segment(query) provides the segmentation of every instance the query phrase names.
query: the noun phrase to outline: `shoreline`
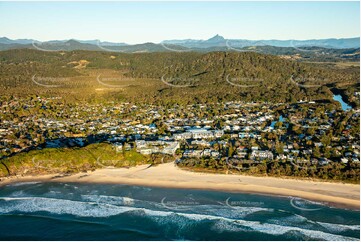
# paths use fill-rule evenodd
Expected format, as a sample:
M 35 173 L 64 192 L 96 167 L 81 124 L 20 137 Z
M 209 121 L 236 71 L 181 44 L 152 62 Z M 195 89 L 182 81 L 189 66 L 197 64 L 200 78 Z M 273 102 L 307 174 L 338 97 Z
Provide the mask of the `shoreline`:
M 175 166 L 174 163 L 166 163 L 155 166 L 144 165 L 128 168 L 112 168 L 100 169 L 90 172 L 86 172 L 68 175 L 56 174 L 2 178 L 0 182 L 0 187 L 14 183 L 25 182 L 57 182 L 80 183 L 113 184 L 119 184 L 152 187 L 157 187 L 179 189 L 188 189 L 218 191 L 223 192 L 253 194 L 300 198 L 316 202 L 320 202 L 328 206 L 360 210 L 360 184 L 351 184 L 324 182 L 270 177 L 261 177 L 240 175 L 200 173 L 183 170 Z

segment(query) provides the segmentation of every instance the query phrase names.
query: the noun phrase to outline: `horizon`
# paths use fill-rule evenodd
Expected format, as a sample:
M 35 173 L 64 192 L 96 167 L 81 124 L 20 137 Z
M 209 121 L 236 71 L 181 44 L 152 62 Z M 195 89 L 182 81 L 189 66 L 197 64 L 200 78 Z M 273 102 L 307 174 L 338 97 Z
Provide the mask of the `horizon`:
M 118 44 L 120 43 L 130 45 L 144 44 L 147 43 L 160 44 L 164 41 L 174 41 L 189 40 L 202 41 L 206 41 L 216 36 L 218 36 L 222 37 L 227 40 L 238 40 L 259 41 L 293 41 L 291 40 L 298 41 L 302 41 L 321 40 L 334 39 L 338 40 L 343 39 L 349 39 L 360 38 L 360 36 L 350 37 L 346 37 L 336 38 L 332 37 L 319 39 L 314 38 L 310 39 L 258 39 L 242 39 L 238 38 L 232 39 L 227 38 L 219 34 L 214 34 L 214 35 L 206 39 L 195 39 L 191 38 L 179 39 L 165 39 L 159 42 L 153 42 L 145 40 L 143 42 L 135 43 L 127 43 L 121 40 L 114 41 L 110 41 L 103 39 L 79 39 L 75 38 L 65 39 L 60 39 L 42 40 L 36 39 L 29 37 L 19 38 L 13 39 L 6 36 L 0 36 L 0 38 L 6 38 L 10 40 L 16 41 L 17 40 L 30 40 L 42 42 L 61 41 L 65 42 L 68 41 L 74 40 L 75 41 L 90 41 L 109 42 Z
M 0 13 L 6 21 L 0 22 L 1 35 L 11 39 L 32 39 L 40 41 L 63 40 L 95 40 L 133 44 L 139 44 L 147 42 L 156 43 L 166 40 L 181 40 L 185 39 L 206 40 L 218 34 L 228 39 L 267 40 L 299 40 L 356 38 L 360 36 L 360 2 L 354 2 L 106 2 L 102 3 L 88 2 L 0 2 Z

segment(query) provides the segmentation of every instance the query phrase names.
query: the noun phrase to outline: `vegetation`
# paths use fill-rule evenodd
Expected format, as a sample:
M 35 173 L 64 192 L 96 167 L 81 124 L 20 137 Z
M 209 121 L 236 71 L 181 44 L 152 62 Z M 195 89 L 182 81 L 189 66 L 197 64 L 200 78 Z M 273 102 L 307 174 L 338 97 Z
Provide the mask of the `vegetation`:
M 294 102 L 301 99 L 314 100 L 332 99 L 332 93 L 329 88 L 341 88 L 348 90 L 344 94 L 350 97 L 358 90 L 359 76 L 359 68 L 351 66 L 344 68 L 335 68 L 325 65 L 317 65 L 310 63 L 302 63 L 273 56 L 248 52 L 222 52 L 200 53 L 195 52 L 173 53 L 145 53 L 131 54 L 89 51 L 45 52 L 27 49 L 17 49 L 0 52 L 0 67 L 1 71 L 0 82 L 2 95 L 25 95 L 29 93 L 41 95 L 59 95 L 71 102 L 82 100 L 124 100 L 135 102 L 162 104 L 173 103 L 185 104 L 218 102 L 236 100 L 274 102 Z M 33 81 L 34 74 L 36 81 L 44 85 L 39 85 Z M 352 102 L 358 106 L 357 98 Z
M 84 172 L 97 169 L 97 168 L 122 167 L 127 167 L 145 164 L 157 164 L 163 162 L 169 161 L 169 158 L 164 159 L 163 157 L 157 156 L 145 156 L 140 154 L 133 150 L 117 152 L 113 145 L 105 143 L 99 143 L 97 144 L 91 144 L 85 147 L 79 148 L 47 148 L 39 150 L 32 150 L 28 152 L 24 152 L 1 160 L 0 167 L 0 177 L 12 175 L 48 174 L 51 173 L 71 173 Z
M 344 164 L 335 162 L 319 167 L 310 163 L 306 164 L 297 164 L 289 162 L 269 161 L 264 161 L 259 164 L 241 163 L 230 166 L 224 159 L 219 160 L 215 159 L 196 159 L 192 158 L 181 162 L 177 165 L 184 169 L 202 172 L 211 172 L 233 174 L 240 174 L 262 176 L 287 177 L 306 179 L 317 179 L 331 181 L 341 181 L 351 183 L 359 183 L 360 179 L 360 167 L 359 163 L 352 163 Z

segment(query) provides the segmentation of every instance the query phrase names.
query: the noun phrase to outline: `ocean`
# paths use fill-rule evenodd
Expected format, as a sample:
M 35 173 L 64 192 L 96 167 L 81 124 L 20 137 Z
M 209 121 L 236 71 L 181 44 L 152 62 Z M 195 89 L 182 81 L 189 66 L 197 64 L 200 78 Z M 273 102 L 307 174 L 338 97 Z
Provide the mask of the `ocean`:
M 102 184 L 68 183 L 48 183 L 27 182 L 7 185 L 0 188 L 0 240 L 241 240 L 360 240 L 360 212 L 346 209 L 335 208 L 297 198 L 221 192 L 183 189 L 173 189 L 120 185 Z

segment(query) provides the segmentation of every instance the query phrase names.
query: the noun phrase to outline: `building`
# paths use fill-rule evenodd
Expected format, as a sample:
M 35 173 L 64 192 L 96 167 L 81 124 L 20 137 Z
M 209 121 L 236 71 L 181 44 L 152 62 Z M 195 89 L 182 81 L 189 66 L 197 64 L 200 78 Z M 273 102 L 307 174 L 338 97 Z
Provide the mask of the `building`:
M 179 142 L 175 141 L 171 142 L 172 141 L 161 141 L 163 140 L 154 141 L 136 140 L 135 143 L 137 152 L 142 153 L 140 154 L 146 155 L 158 153 L 164 154 L 173 155 L 175 154 L 176 150 L 180 148 L 180 146 Z
M 257 159 L 255 158 L 264 159 L 273 159 L 273 153 L 270 151 L 254 150 L 253 150 L 250 157 L 252 159 Z
M 191 129 L 188 131 L 192 134 L 192 138 L 195 139 L 202 139 L 213 138 L 213 132 L 205 129 Z
M 122 152 L 123 148 L 123 144 L 118 142 L 114 143 L 113 144 L 117 153 Z

